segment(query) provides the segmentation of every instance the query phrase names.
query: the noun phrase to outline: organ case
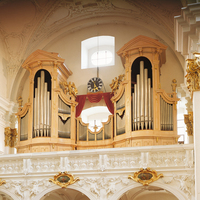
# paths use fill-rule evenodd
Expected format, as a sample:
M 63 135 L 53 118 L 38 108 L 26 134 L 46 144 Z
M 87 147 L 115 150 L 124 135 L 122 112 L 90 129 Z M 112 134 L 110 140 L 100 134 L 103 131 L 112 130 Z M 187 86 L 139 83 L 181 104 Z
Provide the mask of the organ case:
M 30 82 L 28 102 L 23 107 L 19 107 L 19 112 L 17 113 L 19 125 L 18 134 L 18 140 L 17 149 L 19 153 L 30 152 L 55 151 L 62 150 L 71 150 L 75 148 L 75 107 L 77 104 L 75 101 L 75 97 L 64 92 L 58 83 L 65 82 L 72 73 L 64 63 L 64 60 L 56 53 L 51 53 L 40 50 L 37 50 L 29 56 L 23 64 L 22 67 L 29 71 L 29 80 Z
M 124 79 L 119 82 L 119 86 L 115 88 L 112 100 L 114 103 L 115 110 L 114 117 L 114 130 L 115 134 L 114 143 L 114 147 L 138 146 L 157 145 L 176 144 L 179 136 L 177 134 L 177 117 L 176 104 L 179 99 L 176 96 L 176 92 L 168 94 L 162 89 L 160 87 L 160 69 L 166 60 L 166 54 L 165 52 L 167 47 L 156 40 L 140 35 L 130 41 L 121 48 L 117 53 L 121 58 L 125 70 Z M 119 114 L 118 104 L 124 96 L 125 101 L 123 110 L 124 124 L 125 129 L 122 134 L 118 134 Z M 115 83 L 121 79 L 120 78 L 113 80 Z

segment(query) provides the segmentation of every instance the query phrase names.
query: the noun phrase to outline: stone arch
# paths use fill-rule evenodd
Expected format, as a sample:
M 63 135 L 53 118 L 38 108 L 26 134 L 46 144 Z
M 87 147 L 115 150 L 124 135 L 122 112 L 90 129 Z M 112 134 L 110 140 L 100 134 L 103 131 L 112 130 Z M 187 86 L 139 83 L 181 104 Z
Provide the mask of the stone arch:
M 79 186 L 73 185 L 68 186 L 67 188 L 76 190 L 82 193 L 87 196 L 90 200 L 96 200 L 96 197 L 88 191 Z M 45 195 L 52 191 L 57 190 L 55 189 L 60 189 L 60 187 L 56 185 L 53 186 L 48 188 L 44 190 L 33 198 L 32 200 L 39 200 Z
M 174 187 L 172 187 L 169 185 L 164 184 L 160 182 L 154 182 L 149 185 L 159 187 L 166 190 L 170 192 L 177 198 L 180 200 L 188 200 L 188 197 L 180 190 Z M 116 191 L 118 192 L 114 193 L 110 199 L 111 200 L 119 200 L 120 197 L 128 191 L 132 189 L 137 187 L 141 187 L 141 184 L 137 183 L 134 183 L 128 186 L 126 186 Z
M 0 188 L 0 192 L 2 192 L 7 195 L 9 196 L 14 200 L 20 200 L 20 198 L 16 195 L 11 192 L 9 191 L 11 190 L 5 190 L 7 189 Z

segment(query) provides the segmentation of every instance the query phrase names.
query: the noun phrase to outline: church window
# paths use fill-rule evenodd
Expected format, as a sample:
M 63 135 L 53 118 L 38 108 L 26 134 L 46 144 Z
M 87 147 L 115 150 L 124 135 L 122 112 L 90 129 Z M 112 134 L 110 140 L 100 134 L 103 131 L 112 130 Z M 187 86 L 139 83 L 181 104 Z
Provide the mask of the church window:
M 100 67 L 113 66 L 115 63 L 115 38 L 112 36 L 99 36 L 97 37 L 92 37 L 85 40 L 81 42 L 81 69 L 93 68 Z

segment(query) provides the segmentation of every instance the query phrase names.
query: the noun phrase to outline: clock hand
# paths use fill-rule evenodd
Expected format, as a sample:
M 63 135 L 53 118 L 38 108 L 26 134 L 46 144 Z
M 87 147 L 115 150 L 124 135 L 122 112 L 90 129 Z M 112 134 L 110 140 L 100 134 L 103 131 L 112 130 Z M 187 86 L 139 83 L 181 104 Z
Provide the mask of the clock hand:
M 93 81 L 93 83 L 96 91 L 97 89 L 98 91 L 98 88 L 95 83 L 95 81 Z

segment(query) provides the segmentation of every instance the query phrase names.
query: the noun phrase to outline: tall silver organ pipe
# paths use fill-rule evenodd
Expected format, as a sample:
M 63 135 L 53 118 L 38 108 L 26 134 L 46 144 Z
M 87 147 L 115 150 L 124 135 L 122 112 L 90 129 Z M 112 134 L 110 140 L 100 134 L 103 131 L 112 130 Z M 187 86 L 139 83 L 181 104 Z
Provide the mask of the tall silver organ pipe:
M 33 127 L 34 125 L 33 130 L 34 130 L 33 137 L 46 137 L 50 136 L 50 129 L 51 123 L 50 125 L 51 120 L 50 117 L 51 111 L 50 113 L 51 107 L 50 93 L 48 90 L 47 82 L 45 82 L 45 71 L 41 71 L 39 77 L 37 77 L 37 86 L 35 89 L 34 106 L 34 113 L 33 111 L 34 116 L 33 118 L 34 120 Z
M 135 102 L 137 106 L 137 127 L 139 131 L 140 127 L 140 121 L 141 123 L 140 118 L 141 114 L 140 113 L 141 109 L 140 104 L 140 94 L 141 96 L 140 87 L 140 76 L 138 73 L 137 78 L 137 101 Z
M 144 105 L 145 107 L 144 102 L 144 63 L 142 60 L 140 63 L 140 80 L 141 90 L 140 88 L 141 92 L 141 110 L 140 114 L 141 118 L 141 128 L 143 131 L 144 127 Z
M 148 78 L 148 69 L 144 69 L 144 61 L 140 61 L 140 74 L 137 74 L 137 80 L 135 85 L 134 83 L 134 93 L 132 94 L 133 100 L 132 104 L 133 106 L 133 129 L 135 130 L 152 129 L 153 118 L 152 115 L 152 108 L 153 104 L 152 99 L 152 94 L 153 96 L 151 85 L 151 80 L 152 79 Z
M 134 94 L 134 103 L 133 104 L 134 110 L 133 114 L 134 118 L 134 127 L 136 131 L 137 128 L 137 122 L 136 124 L 137 120 L 137 103 L 136 105 L 137 99 L 137 91 L 136 86 L 137 86 L 135 83 L 134 87 L 134 91 L 136 91 L 132 94 Z

